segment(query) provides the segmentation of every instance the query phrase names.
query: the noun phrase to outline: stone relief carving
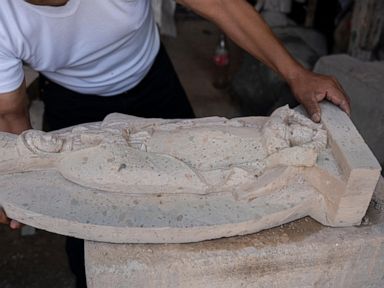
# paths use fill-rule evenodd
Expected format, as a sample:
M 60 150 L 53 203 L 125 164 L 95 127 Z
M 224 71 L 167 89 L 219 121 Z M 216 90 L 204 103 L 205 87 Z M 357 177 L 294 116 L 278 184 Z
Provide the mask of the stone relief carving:
M 11 218 L 41 229 L 89 240 L 119 243 L 185 243 L 252 233 L 288 222 L 306 216 L 310 216 L 325 225 L 344 226 L 359 224 L 367 208 L 380 174 L 380 166 L 347 116 L 336 107 L 326 104 L 322 108 L 322 125 L 316 124 L 298 112 L 285 107 L 279 108 L 269 117 L 251 117 L 228 119 L 216 117 L 185 120 L 145 119 L 119 114 L 111 114 L 101 122 L 86 124 L 47 133 L 35 130 L 26 131 L 19 136 L 0 132 L 0 204 Z
M 26 131 L 16 138 L 17 145 L 10 145 L 10 135 L 5 140 L 9 152 L 3 154 L 6 158 L 0 160 L 0 173 L 19 172 L 55 168 L 68 180 L 87 187 L 113 192 L 130 193 L 185 193 L 206 194 L 212 192 L 232 191 L 240 187 L 249 186 L 268 169 L 283 166 L 312 167 L 315 163 L 319 152 L 326 147 L 327 140 L 326 131 L 305 117 L 286 106 L 275 111 L 263 125 L 255 125 L 239 119 L 229 120 L 221 118 L 210 118 L 202 120 L 145 120 L 124 115 L 112 114 L 99 125 L 79 126 L 69 130 L 50 133 L 34 130 Z

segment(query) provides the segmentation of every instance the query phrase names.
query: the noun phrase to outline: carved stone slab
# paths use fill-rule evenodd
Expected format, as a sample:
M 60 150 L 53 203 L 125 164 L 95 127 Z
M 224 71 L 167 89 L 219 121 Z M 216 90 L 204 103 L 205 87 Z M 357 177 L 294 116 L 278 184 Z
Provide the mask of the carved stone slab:
M 322 105 L 323 125 L 314 124 L 304 116 L 285 107 L 279 109 L 270 117 L 251 117 L 228 120 L 218 117 L 188 120 L 143 119 L 114 113 L 101 122 L 74 127 L 46 134 L 32 129 L 18 136 L 0 132 L 0 179 L 1 183 L 0 202 L 9 217 L 38 228 L 61 234 L 89 240 L 116 243 L 185 243 L 253 233 L 301 218 L 308 215 L 325 225 L 336 226 L 347 226 L 359 224 L 366 211 L 380 174 L 380 166 L 348 117 L 337 108 L 329 104 Z

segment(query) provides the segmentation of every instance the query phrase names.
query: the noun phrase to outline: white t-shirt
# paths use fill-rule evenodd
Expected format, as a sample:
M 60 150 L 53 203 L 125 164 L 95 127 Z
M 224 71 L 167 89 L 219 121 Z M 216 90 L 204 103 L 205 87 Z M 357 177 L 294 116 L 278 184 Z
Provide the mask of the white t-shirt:
M 21 85 L 24 77 L 22 67 L 23 61 L 55 82 L 67 88 L 81 93 L 108 96 L 118 94 L 128 90 L 138 84 L 144 77 L 149 70 L 158 52 L 160 45 L 159 36 L 152 12 L 150 0 L 71 0 L 63 7 L 36 6 L 28 3 L 23 0 L 1 0 L 0 7 L 0 93 L 12 92 Z

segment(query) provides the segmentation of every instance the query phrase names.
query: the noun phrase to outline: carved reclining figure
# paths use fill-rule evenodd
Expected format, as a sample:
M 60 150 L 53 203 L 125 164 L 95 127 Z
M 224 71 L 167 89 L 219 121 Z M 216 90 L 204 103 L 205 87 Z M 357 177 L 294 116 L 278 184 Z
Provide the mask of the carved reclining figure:
M 249 117 L 230 120 L 218 117 L 187 120 L 144 119 L 120 114 L 110 114 L 102 122 L 86 124 L 48 133 L 32 130 L 16 135 L 0 133 L 0 177 L 2 185 L 0 192 L 0 204 L 10 218 L 35 227 L 57 233 L 95 241 L 118 243 L 186 243 L 253 233 L 307 216 L 311 217 L 323 224 L 339 227 L 359 224 L 366 212 L 381 171 L 380 166 L 347 115 L 329 103 L 323 103 L 322 108 L 322 126 L 315 124 L 300 114 L 285 107 L 278 109 L 269 117 Z
M 0 173 L 11 173 L 47 169 L 56 169 L 67 179 L 80 185 L 111 192 L 134 193 L 185 193 L 204 194 L 221 191 L 229 191 L 240 185 L 246 185 L 253 182 L 267 170 L 279 166 L 297 166 L 312 167 L 316 162 L 318 153 L 326 147 L 327 141 L 326 131 L 302 115 L 286 107 L 281 107 L 263 121 L 252 122 L 249 118 L 229 120 L 217 117 L 192 120 L 175 120 L 145 119 L 119 114 L 111 114 L 101 123 L 91 123 L 49 133 L 33 130 L 26 131 L 19 136 L 3 133 L 0 140 L 0 146 L 5 152 L 0 158 Z

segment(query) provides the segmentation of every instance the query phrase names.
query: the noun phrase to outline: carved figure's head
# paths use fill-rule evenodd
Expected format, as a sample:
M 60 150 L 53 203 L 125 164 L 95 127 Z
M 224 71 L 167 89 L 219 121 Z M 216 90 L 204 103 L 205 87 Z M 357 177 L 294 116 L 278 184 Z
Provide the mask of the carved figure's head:
M 290 109 L 287 105 L 276 110 L 265 125 L 263 129 L 263 138 L 268 154 L 270 155 L 283 149 L 291 147 L 298 146 L 314 149 L 318 151 L 326 147 L 327 141 L 327 133 L 322 127 L 322 125 L 313 122 L 309 119 L 297 112 Z
M 57 135 L 48 133 L 42 131 L 34 130 L 25 131 L 21 136 L 25 146 L 32 152 L 37 154 L 44 153 L 59 153 L 63 151 L 65 140 L 61 138 Z
M 301 146 L 308 143 L 312 142 L 316 133 L 317 129 L 316 130 L 312 128 L 300 125 L 296 123 L 295 123 L 288 125 L 288 137 L 290 144 L 290 146 Z

